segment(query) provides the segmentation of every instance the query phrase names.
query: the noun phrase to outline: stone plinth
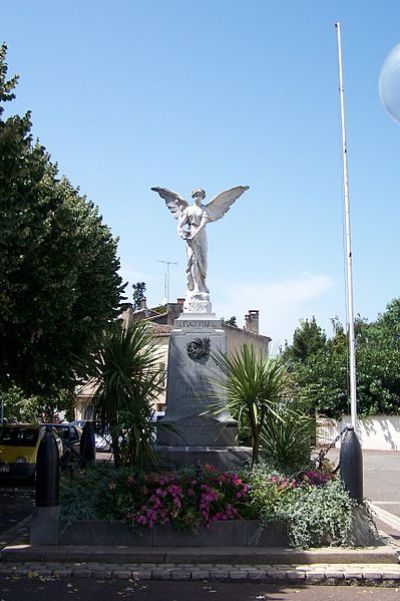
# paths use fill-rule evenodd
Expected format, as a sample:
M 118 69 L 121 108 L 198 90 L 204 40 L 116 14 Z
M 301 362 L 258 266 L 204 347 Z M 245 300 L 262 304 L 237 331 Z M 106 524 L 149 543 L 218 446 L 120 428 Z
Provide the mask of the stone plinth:
M 213 314 L 194 314 L 182 313 L 180 317 L 175 321 L 169 344 L 167 391 L 167 409 L 165 417 L 160 422 L 171 426 L 175 431 L 159 430 L 157 440 L 162 458 L 169 460 L 180 457 L 180 450 L 184 453 L 186 461 L 179 459 L 176 463 L 190 464 L 192 460 L 190 456 L 193 452 L 193 461 L 200 456 L 206 461 L 213 463 L 212 452 L 234 447 L 236 443 L 237 429 L 235 420 L 226 411 L 215 415 L 209 413 L 210 406 L 217 404 L 223 407 L 226 403 L 225 392 L 217 385 L 222 376 L 213 362 L 211 355 L 216 352 L 226 353 L 226 335 L 221 326 L 221 321 Z

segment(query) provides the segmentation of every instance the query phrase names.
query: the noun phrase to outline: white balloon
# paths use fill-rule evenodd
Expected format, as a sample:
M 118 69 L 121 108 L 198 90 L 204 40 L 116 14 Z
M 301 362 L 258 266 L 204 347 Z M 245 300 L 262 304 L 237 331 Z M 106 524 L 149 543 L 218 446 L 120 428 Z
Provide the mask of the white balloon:
M 400 124 L 400 44 L 397 44 L 391 51 L 385 60 L 381 69 L 379 80 L 379 92 L 380 98 L 385 108 L 391 117 Z

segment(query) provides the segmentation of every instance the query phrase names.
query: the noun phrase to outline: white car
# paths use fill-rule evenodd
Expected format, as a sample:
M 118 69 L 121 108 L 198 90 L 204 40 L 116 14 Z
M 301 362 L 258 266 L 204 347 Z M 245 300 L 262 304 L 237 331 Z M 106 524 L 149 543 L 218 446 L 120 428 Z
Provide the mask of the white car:
M 110 433 L 108 429 L 105 429 L 101 432 L 95 433 L 95 443 L 96 451 L 105 452 L 110 452 L 112 447 L 112 438 Z

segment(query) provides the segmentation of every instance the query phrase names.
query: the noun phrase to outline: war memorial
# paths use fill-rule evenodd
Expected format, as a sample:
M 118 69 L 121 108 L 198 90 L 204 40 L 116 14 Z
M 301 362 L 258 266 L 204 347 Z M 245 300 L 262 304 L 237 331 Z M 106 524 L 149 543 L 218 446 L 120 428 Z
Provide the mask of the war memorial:
M 237 446 L 237 429 L 235 420 L 225 411 L 218 411 L 218 405 L 225 406 L 225 393 L 218 384 L 222 377 L 212 360 L 213 353 L 227 353 L 226 335 L 221 326 L 221 321 L 213 311 L 206 280 L 207 272 L 207 244 L 206 229 L 207 225 L 222 218 L 238 198 L 247 190 L 248 186 L 238 186 L 220 193 L 207 204 L 203 204 L 205 191 L 197 188 L 191 193 L 195 203 L 191 206 L 181 195 L 168 189 L 157 187 L 151 188 L 165 200 L 166 205 L 178 222 L 178 234 L 185 241 L 187 259 L 186 274 L 187 278 L 184 311 L 175 321 L 170 340 L 167 381 L 167 409 L 164 422 L 171 426 L 171 430 L 163 430 L 158 433 L 158 453 L 163 460 L 174 465 L 190 465 L 200 461 L 226 468 L 231 467 L 248 458 L 248 449 Z

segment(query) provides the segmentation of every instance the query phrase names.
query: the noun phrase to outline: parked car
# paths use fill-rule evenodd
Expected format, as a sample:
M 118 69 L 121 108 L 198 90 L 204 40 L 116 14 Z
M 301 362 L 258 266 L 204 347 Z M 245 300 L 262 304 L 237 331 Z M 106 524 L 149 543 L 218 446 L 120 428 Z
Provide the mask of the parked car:
M 95 434 L 95 443 L 96 451 L 105 452 L 110 452 L 112 447 L 112 438 L 109 429 L 106 427 L 97 431 Z
M 43 425 L 27 424 L 19 424 L 15 425 L 5 425 L 0 428 L 0 480 L 13 479 L 33 479 L 35 475 L 37 453 L 40 442 L 46 430 Z M 54 431 L 60 458 L 62 458 L 64 451 L 64 446 L 61 438 L 55 429 Z
M 82 434 L 81 428 L 66 422 L 67 423 L 62 423 L 40 424 L 43 426 L 51 426 L 57 432 L 60 437 L 62 441 L 64 446 L 64 450 L 69 449 L 74 451 L 79 454 L 80 441 Z
M 87 420 L 75 420 L 70 422 L 70 425 L 75 426 L 76 426 L 82 430 L 84 430 L 83 429 L 85 425 Z

